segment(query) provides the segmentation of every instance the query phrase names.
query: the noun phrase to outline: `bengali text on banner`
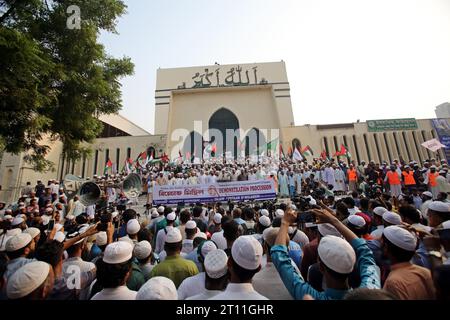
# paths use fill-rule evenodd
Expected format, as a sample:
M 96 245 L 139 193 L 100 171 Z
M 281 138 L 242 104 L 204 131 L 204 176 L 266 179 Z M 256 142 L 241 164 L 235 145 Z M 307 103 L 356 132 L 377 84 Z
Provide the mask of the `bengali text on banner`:
M 228 182 L 222 182 L 210 184 L 184 185 L 155 185 L 153 192 L 153 204 L 173 204 L 184 203 L 207 202 L 215 202 L 232 200 L 233 201 L 256 200 L 265 200 L 274 199 L 276 195 L 274 184 L 272 180 L 265 180 L 244 181 Z

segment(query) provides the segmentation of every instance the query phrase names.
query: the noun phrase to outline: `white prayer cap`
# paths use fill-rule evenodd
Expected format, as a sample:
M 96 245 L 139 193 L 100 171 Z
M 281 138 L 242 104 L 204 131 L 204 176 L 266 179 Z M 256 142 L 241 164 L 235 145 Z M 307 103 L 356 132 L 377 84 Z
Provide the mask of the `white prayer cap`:
M 386 208 L 382 207 L 377 207 L 373 209 L 373 213 L 379 216 L 383 216 L 384 213 L 388 211 Z
M 136 258 L 141 260 L 149 257 L 152 251 L 152 249 L 151 245 L 148 241 L 144 240 L 139 242 L 134 246 L 133 253 Z
M 119 238 L 118 241 L 121 241 L 129 243 L 133 248 L 134 244 L 134 243 L 132 239 L 128 237 L 130 236 L 127 235 L 126 236 Z
M 261 265 L 261 261 L 263 252 L 262 246 L 256 238 L 252 236 L 240 236 L 233 243 L 231 252 L 233 260 L 240 266 L 245 269 L 250 270 L 255 270 Z
M 309 243 L 309 239 L 307 235 L 302 231 L 297 229 L 297 230 L 291 240 L 297 243 L 302 247 Z
M 450 205 L 441 201 L 434 201 L 429 204 L 428 209 L 431 210 L 438 212 L 445 213 L 450 213 Z
M 153 218 L 157 218 L 159 215 L 158 211 L 154 208 L 151 210 L 151 217 Z
M 279 231 L 279 228 L 277 227 L 270 227 L 266 229 L 263 232 L 262 236 L 264 241 L 271 247 L 275 244 L 274 243 Z
M 222 215 L 219 213 L 215 213 L 213 218 L 214 222 L 214 223 L 219 224 L 220 224 L 222 219 Z
M 328 235 L 336 236 L 337 237 L 341 237 L 341 235 L 339 231 L 332 225 L 328 223 L 324 223 L 322 224 L 318 224 L 318 230 L 320 234 L 324 237 Z
M 12 226 L 16 226 L 19 225 L 24 222 L 24 219 L 21 217 L 16 217 L 12 220 L 11 224 Z
M 13 220 L 13 219 L 12 215 L 8 215 L 10 214 L 4 216 L 5 221 L 6 220 Z
M 42 215 L 44 216 L 41 216 L 42 223 L 44 226 L 48 224 L 50 220 L 50 217 L 46 215 Z
M 393 225 L 398 225 L 402 223 L 402 219 L 401 219 L 400 215 L 393 212 L 388 211 L 384 213 L 382 217 L 384 218 L 382 219 L 389 223 Z
M 159 213 L 163 213 L 165 209 L 164 206 L 159 206 L 157 210 L 158 212 Z
M 113 211 L 111 215 L 112 217 L 113 218 L 114 218 L 118 216 L 119 214 L 119 212 L 118 211 L 114 211 L 114 213 Z
M 275 216 L 278 217 L 282 218 L 284 215 L 284 211 L 281 209 L 277 209 L 275 212 Z
M 441 170 L 440 169 L 439 174 L 445 174 L 448 173 L 444 170 Z
M 364 218 L 358 215 L 351 215 L 347 218 L 348 222 L 357 227 L 360 228 L 364 227 L 366 224 Z
M 10 236 L 6 234 L 2 234 L 0 237 L 0 252 L 6 251 L 6 244 L 11 237 L 12 236 Z
M 441 224 L 441 229 L 450 229 L 450 220 L 448 220 L 446 221 Z
M 167 243 L 177 243 L 182 241 L 182 236 L 180 230 L 177 228 L 171 228 L 167 233 L 165 241 Z
M 13 252 L 23 248 L 27 246 L 32 240 L 32 238 L 30 234 L 26 233 L 21 233 L 12 237 L 7 241 L 6 246 L 5 248 L 7 252 Z
M 137 219 L 130 219 L 127 223 L 127 232 L 128 234 L 133 235 L 138 233 L 140 229 L 140 225 Z
M 185 228 L 188 229 L 196 229 L 197 227 L 197 225 L 195 221 L 194 220 L 190 220 L 185 224 Z
M 206 257 L 204 261 L 204 265 L 205 271 L 210 278 L 217 279 L 222 277 L 227 274 L 228 270 L 227 261 L 228 263 L 228 258 L 226 254 L 222 249 L 216 249 L 209 252 Z
M 431 192 L 430 191 L 426 191 L 422 193 L 422 194 L 431 198 L 433 198 L 433 196 Z
M 119 264 L 127 261 L 131 259 L 132 257 L 133 248 L 131 244 L 125 241 L 119 241 L 109 244 L 105 249 L 103 259 L 104 262 L 110 264 Z
M 20 228 L 15 228 L 13 229 L 7 230 L 6 233 L 7 236 L 12 237 L 16 235 L 21 234 L 22 232 Z
M 166 217 L 166 218 L 168 221 L 172 221 L 176 220 L 176 214 L 173 212 L 169 213 Z
M 204 239 L 207 240 L 207 235 L 203 232 L 198 232 L 195 236 L 195 238 L 199 237 Z
M 265 216 L 269 216 L 269 211 L 267 209 L 263 209 L 260 211 L 261 215 Z
M 178 300 L 177 290 L 172 280 L 168 278 L 160 276 L 156 276 L 158 277 L 153 277 L 146 282 L 138 291 L 136 296 L 136 300 Z
M 312 205 L 317 205 L 317 201 L 310 195 L 308 196 L 310 199 L 309 204 Z
M 74 220 L 75 218 L 75 216 L 73 215 L 68 215 L 64 218 L 67 220 Z
M 327 267 L 336 272 L 342 274 L 347 274 L 351 273 L 354 267 L 356 260 L 356 255 L 354 250 L 350 244 L 346 241 L 339 237 L 329 235 L 321 238 L 318 248 L 318 254 L 321 260 Z
M 262 226 L 267 227 L 269 227 L 271 224 L 270 218 L 264 215 L 259 218 L 259 222 Z
M 50 270 L 50 264 L 40 261 L 33 261 L 23 266 L 16 271 L 11 276 L 8 280 L 7 287 L 7 297 L 10 299 L 18 299 L 24 297 L 28 295 L 41 286 L 46 280 L 49 274 Z
M 398 247 L 407 251 L 415 251 L 416 249 L 417 240 L 416 236 L 407 230 L 399 226 L 389 226 L 383 229 L 383 234 L 386 238 L 388 240 L 393 244 Z
M 54 241 L 55 240 L 62 243 L 65 240 L 66 236 L 63 232 L 59 231 L 57 232 L 56 233 L 54 237 Z
M 40 230 L 39 229 L 34 227 L 31 227 L 26 229 L 22 232 L 30 234 L 33 239 L 40 234 Z
M 96 238 L 96 242 L 97 246 L 102 246 L 107 244 L 107 233 L 105 231 L 101 231 L 97 233 Z
M 217 249 L 217 245 L 212 241 L 210 240 L 208 240 L 201 243 L 198 249 L 199 250 L 198 252 L 203 258 L 204 259 L 209 253 L 210 252 Z
M 47 207 L 45 210 L 45 212 L 52 212 L 53 210 L 53 208 L 51 207 Z

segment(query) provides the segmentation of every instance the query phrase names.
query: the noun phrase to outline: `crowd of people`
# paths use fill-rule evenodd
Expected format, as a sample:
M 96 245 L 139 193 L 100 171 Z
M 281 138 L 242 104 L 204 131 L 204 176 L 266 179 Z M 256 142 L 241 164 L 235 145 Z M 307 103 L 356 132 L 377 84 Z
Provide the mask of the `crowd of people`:
M 160 163 L 141 170 L 143 207 L 138 198 L 130 198 L 120 187 L 127 173 L 87 178 L 100 186 L 102 193 L 96 203 L 87 203 L 78 195 L 69 194 L 65 186 L 54 180 L 32 186 L 28 182 L 21 192 L 21 197 L 12 203 L 0 203 L 0 299 L 63 300 L 237 300 L 294 299 L 380 299 L 385 300 L 450 299 L 450 202 L 447 198 L 450 188 L 450 176 L 446 161 L 431 159 L 423 163 L 398 161 L 380 164 L 329 159 L 315 159 L 311 162 L 266 158 L 254 162 L 247 158 L 231 161 L 211 159 L 198 164 L 184 163 Z M 190 185 L 272 178 L 277 194 L 274 200 L 213 203 L 203 203 L 154 206 L 152 194 L 156 185 Z

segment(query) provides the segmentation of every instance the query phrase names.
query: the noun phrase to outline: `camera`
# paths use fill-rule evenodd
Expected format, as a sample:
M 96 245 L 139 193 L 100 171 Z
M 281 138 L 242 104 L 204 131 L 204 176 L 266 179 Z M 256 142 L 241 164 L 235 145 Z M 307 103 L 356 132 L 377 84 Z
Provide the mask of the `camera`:
M 108 223 L 112 221 L 112 213 L 107 210 L 100 214 L 100 222 L 96 229 L 99 231 L 106 231 L 108 227 Z

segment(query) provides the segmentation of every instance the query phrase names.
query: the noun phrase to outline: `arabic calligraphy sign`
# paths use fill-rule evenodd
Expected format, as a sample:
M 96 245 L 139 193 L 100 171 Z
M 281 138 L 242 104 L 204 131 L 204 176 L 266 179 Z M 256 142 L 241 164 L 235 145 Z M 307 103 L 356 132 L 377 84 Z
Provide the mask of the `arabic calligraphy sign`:
M 213 70 L 205 68 L 203 72 L 196 72 L 192 78 L 194 84 L 189 88 L 199 88 L 220 87 L 233 86 L 260 85 L 264 85 L 269 82 L 264 78 L 258 79 L 257 66 L 253 67 L 250 69 L 245 70 L 239 65 L 236 67 L 231 67 L 228 71 L 224 71 L 219 67 Z M 178 89 L 186 89 L 187 87 L 184 81 L 182 85 L 178 85 Z

